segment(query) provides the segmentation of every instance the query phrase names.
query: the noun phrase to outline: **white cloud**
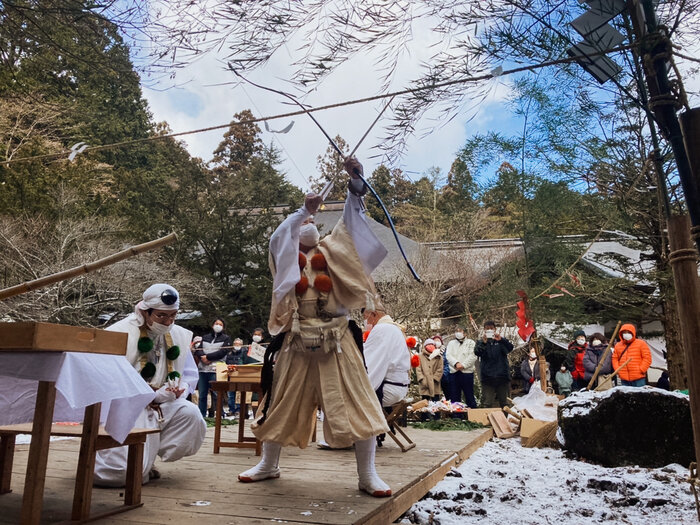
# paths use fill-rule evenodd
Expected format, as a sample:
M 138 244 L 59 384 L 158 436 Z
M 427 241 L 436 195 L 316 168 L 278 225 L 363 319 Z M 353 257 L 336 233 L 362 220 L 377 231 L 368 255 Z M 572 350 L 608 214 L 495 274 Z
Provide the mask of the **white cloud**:
M 223 60 L 212 55 L 206 55 L 178 72 L 176 80 L 181 87 L 158 92 L 144 86 L 144 94 L 157 121 L 167 121 L 175 133 L 228 123 L 237 112 L 250 107 L 255 116 L 269 116 L 298 110 L 286 99 L 248 85 L 214 85 L 237 81 L 234 74 L 226 69 Z M 435 126 L 444 115 L 436 110 L 427 113 L 418 124 L 416 134 L 409 139 L 405 155 L 397 167 L 419 174 L 426 173 L 432 166 L 438 166 L 446 173 L 467 136 L 488 129 L 499 117 L 510 118 L 499 104 L 509 93 L 509 84 L 502 77 L 494 86 L 488 100 L 481 103 L 475 111 L 464 110 L 447 124 Z M 263 133 L 263 140 L 268 143 L 272 141 L 281 149 L 284 159 L 282 167 L 292 182 L 306 190 L 308 178 L 317 176 L 317 157 L 324 154 L 329 143 L 307 115 L 269 122 L 273 129 L 278 129 L 295 120 L 294 128 L 287 135 Z M 316 107 L 376 95 L 381 84 L 382 72 L 376 70 L 373 55 L 355 56 L 335 71 L 313 91 L 303 98 L 304 103 Z M 317 119 L 332 137 L 340 134 L 353 148 L 384 106 L 383 100 L 314 113 Z M 409 51 L 400 57 L 396 75 L 390 87 L 391 91 L 405 88 L 408 80 L 417 76 L 421 64 L 436 52 L 435 43 L 440 43 L 440 35 L 433 34 L 426 24 L 413 28 Z M 247 75 L 252 80 L 268 86 L 287 91 L 292 89 L 285 80 L 291 76 L 293 59 L 287 50 L 298 48 L 293 42 L 277 53 L 266 67 Z M 208 160 L 224 135 L 225 129 L 181 137 L 192 155 Z M 389 122 L 389 109 L 355 154 L 363 163 L 369 175 L 382 159 L 370 159 L 379 152 L 374 148 L 384 135 L 383 126 Z

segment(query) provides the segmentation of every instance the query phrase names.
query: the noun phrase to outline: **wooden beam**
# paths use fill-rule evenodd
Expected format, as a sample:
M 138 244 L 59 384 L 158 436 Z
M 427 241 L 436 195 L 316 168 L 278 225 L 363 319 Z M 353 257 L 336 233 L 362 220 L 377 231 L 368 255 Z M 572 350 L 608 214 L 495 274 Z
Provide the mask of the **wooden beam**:
M 56 395 L 55 382 L 39 381 L 32 429 L 32 439 L 30 445 L 22 504 L 21 523 L 27 525 L 36 524 L 40 522 L 50 439 L 50 434 Z
M 419 480 L 401 490 L 380 507 L 373 512 L 356 521 L 355 525 L 363 524 L 372 525 L 384 525 L 392 523 L 408 510 L 411 506 L 431 490 L 438 482 L 442 480 L 452 467 L 456 466 L 467 459 L 494 435 L 492 429 L 485 429 L 481 435 L 459 451 L 452 454 L 432 470 L 423 475 Z

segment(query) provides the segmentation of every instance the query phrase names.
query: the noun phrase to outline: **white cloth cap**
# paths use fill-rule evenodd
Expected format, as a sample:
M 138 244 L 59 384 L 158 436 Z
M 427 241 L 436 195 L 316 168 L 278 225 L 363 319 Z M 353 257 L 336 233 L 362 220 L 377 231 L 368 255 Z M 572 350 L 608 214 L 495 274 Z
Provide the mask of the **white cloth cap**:
M 423 346 L 426 346 L 430 344 L 435 344 L 435 341 L 431 338 L 427 338 L 429 339 L 426 339 Z
M 179 294 L 175 288 L 167 284 L 158 283 L 151 286 L 143 293 L 143 300 L 137 303 L 134 311 L 137 317 L 143 320 L 140 310 L 144 311 L 151 308 L 159 310 L 172 311 L 178 310 L 180 305 Z M 173 296 L 177 299 L 171 304 L 166 304 L 162 298 L 166 296 Z

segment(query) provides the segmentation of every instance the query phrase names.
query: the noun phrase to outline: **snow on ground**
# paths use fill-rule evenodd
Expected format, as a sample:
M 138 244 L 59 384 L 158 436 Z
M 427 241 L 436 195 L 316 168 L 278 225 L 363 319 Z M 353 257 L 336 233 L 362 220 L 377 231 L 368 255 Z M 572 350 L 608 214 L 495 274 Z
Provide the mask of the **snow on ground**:
M 488 442 L 438 484 L 406 513 L 401 523 L 445 525 L 477 523 L 518 525 L 533 524 L 581 525 L 593 523 L 656 524 L 685 524 L 698 523 L 694 500 L 689 484 L 685 480 L 689 471 L 677 464 L 657 469 L 633 467 L 607 468 L 567 458 L 562 450 L 522 448 L 518 439 L 494 440 Z

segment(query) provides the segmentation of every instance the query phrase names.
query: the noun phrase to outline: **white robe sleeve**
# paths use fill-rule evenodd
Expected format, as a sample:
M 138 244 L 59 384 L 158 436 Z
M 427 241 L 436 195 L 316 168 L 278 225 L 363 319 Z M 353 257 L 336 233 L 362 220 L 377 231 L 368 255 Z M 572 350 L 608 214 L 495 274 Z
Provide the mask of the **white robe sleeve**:
M 298 261 L 299 247 L 299 229 L 303 222 L 311 215 L 304 205 L 298 210 L 288 216 L 277 228 L 271 237 L 269 245 L 270 253 L 275 268 L 273 284 L 273 294 L 279 303 L 286 295 L 297 283 L 301 277 Z
M 371 229 L 365 215 L 361 198 L 348 191 L 343 212 L 343 220 L 347 229 L 351 235 L 357 252 L 367 275 L 371 274 L 387 255 L 387 250 Z M 359 179 L 351 179 L 350 183 L 357 188 L 359 182 L 359 190 L 364 183 Z
M 184 388 L 183 382 L 187 384 L 187 388 L 183 395 L 186 396 L 194 392 L 197 386 L 199 375 L 192 353 L 189 350 L 184 353 L 186 354 L 184 370 L 181 379 L 181 388 Z
M 387 343 L 383 335 L 381 325 L 377 325 L 371 331 L 364 345 L 363 351 L 371 385 L 375 391 L 385 379 L 390 361 L 384 350 Z

